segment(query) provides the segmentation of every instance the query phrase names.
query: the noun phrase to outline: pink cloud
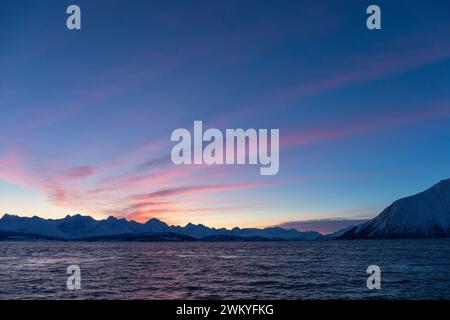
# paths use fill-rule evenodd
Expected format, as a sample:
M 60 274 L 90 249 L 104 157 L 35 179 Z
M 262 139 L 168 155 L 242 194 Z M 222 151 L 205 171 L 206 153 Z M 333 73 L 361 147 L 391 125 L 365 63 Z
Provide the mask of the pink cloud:
M 90 176 L 94 174 L 95 173 L 95 169 L 93 167 L 89 166 L 79 166 L 77 167 L 73 167 L 66 170 L 63 174 L 65 176 L 72 178 L 82 178 Z
M 233 190 L 251 188 L 267 186 L 272 184 L 265 182 L 260 182 L 258 183 L 239 183 L 217 184 L 190 186 L 180 187 L 168 189 L 161 190 L 147 194 L 135 195 L 132 198 L 135 200 L 147 200 L 158 199 L 176 196 L 181 196 L 190 195 L 196 193 L 205 193 L 213 191 Z
M 390 127 L 431 120 L 450 116 L 450 104 L 430 107 L 424 110 L 415 110 L 408 113 L 374 116 L 367 116 L 364 118 L 354 119 L 346 123 L 343 123 L 334 127 L 329 127 L 320 129 L 306 130 L 297 130 L 280 136 L 280 145 L 284 148 L 307 146 L 308 145 L 328 141 L 340 139 L 368 133 Z
M 266 111 L 279 111 L 287 107 L 288 103 L 310 96 L 315 96 L 332 90 L 377 80 L 415 70 L 424 66 L 439 62 L 450 58 L 450 44 L 437 37 L 433 34 L 423 36 L 423 40 L 418 41 L 416 37 L 399 40 L 393 47 L 382 49 L 378 48 L 373 52 L 363 52 L 341 58 L 333 57 L 336 61 L 334 69 L 318 71 L 322 75 L 314 77 L 309 77 L 307 81 L 286 86 L 267 93 L 262 92 L 259 96 L 258 101 L 241 106 L 218 116 L 211 122 L 223 125 L 233 119 L 253 116 L 254 112 L 259 112 L 262 108 Z M 450 36 L 450 29 L 442 31 Z
M 309 82 L 291 87 L 275 95 L 274 99 L 279 98 L 287 99 L 298 98 L 317 94 L 344 86 L 353 84 L 357 84 L 382 78 L 416 69 L 429 64 L 435 63 L 450 58 L 450 44 L 440 42 L 433 45 L 424 46 L 411 49 L 402 48 L 393 52 L 385 52 L 373 54 L 365 54 L 361 56 L 351 57 L 354 66 L 321 79 L 313 80 Z

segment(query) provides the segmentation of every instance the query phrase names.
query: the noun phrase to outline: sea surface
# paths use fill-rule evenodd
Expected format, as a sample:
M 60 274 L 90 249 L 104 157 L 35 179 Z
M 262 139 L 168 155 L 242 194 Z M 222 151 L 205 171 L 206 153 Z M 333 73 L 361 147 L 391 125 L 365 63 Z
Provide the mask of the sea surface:
M 147 243 L 125 242 L 121 243 L 51 242 L 0 242 L 0 299 L 450 299 L 450 239 L 434 240 L 367 240 L 284 242 L 217 242 Z M 66 269 L 70 265 L 78 265 L 81 270 L 81 290 L 68 291 Z M 378 265 L 381 269 L 381 290 L 368 290 L 366 284 L 368 276 L 366 272 L 369 265 Z

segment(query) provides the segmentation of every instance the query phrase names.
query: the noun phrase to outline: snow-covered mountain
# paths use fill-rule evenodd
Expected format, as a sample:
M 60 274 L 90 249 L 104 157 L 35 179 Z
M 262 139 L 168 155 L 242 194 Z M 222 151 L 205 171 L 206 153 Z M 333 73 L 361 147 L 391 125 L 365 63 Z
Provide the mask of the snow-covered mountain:
M 343 239 L 361 239 L 384 238 L 425 238 L 450 237 L 450 179 L 441 181 L 430 188 L 418 194 L 401 199 L 394 202 L 373 219 L 365 223 L 355 227 L 344 233 L 340 238 Z
M 151 235 L 166 234 L 188 236 L 189 238 L 200 239 L 208 237 L 223 236 L 231 236 L 245 238 L 283 239 L 286 240 L 309 240 L 320 237 L 320 234 L 315 232 L 302 232 L 292 229 L 287 230 L 278 227 L 261 229 L 247 228 L 242 229 L 236 228 L 229 230 L 224 228 L 218 229 L 208 227 L 201 224 L 197 225 L 190 223 L 183 227 L 179 226 L 169 226 L 165 223 L 157 219 L 153 218 L 144 223 L 140 223 L 123 219 L 118 219 L 111 216 L 103 220 L 96 220 L 89 216 L 83 216 L 78 214 L 73 216 L 69 215 L 61 219 L 45 219 L 38 217 L 22 217 L 5 214 L 0 220 L 0 233 L 29 235 L 40 236 L 47 238 L 68 239 L 81 239 L 106 237 L 128 235 L 144 235 L 147 237 Z
M 48 220 L 40 218 L 36 216 L 28 218 L 29 217 L 22 217 L 6 214 L 0 220 L 0 231 L 11 232 L 16 232 L 28 234 L 33 234 L 49 236 L 49 237 L 64 238 L 65 234 L 63 230 L 59 229 L 57 223 L 54 222 L 57 220 Z

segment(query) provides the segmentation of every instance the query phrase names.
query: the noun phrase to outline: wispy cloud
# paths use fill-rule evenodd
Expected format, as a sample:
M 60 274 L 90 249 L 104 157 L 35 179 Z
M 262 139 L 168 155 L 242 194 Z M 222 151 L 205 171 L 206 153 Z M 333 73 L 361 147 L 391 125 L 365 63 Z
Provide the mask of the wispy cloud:
M 391 48 L 385 50 L 379 48 L 373 52 L 358 52 L 342 57 L 341 61 L 336 57 L 329 57 L 337 61 L 330 70 L 324 70 L 317 75 L 309 77 L 308 80 L 298 83 L 288 84 L 260 94 L 255 101 L 240 106 L 233 111 L 218 116 L 214 119 L 215 123 L 223 124 L 235 118 L 250 117 L 263 108 L 266 112 L 271 111 L 278 112 L 287 108 L 290 103 L 308 97 L 315 96 L 335 90 L 391 77 L 415 70 L 450 58 L 450 44 L 443 40 L 450 35 L 450 27 L 437 34 L 425 34 L 420 37 L 410 37 L 401 39 Z
M 196 193 L 204 193 L 214 191 L 233 190 L 251 188 L 257 187 L 268 186 L 272 184 L 265 182 L 260 182 L 258 183 L 240 183 L 218 184 L 201 185 L 180 187 L 168 189 L 161 190 L 147 194 L 135 195 L 132 198 L 136 200 L 148 200 L 157 199 L 176 196 L 181 196 L 188 195 Z
M 363 118 L 353 119 L 347 122 L 339 124 L 333 127 L 328 126 L 320 128 L 315 128 L 311 130 L 296 130 L 280 136 L 280 144 L 283 148 L 300 147 L 317 143 L 347 138 L 372 132 L 381 130 L 385 128 L 405 125 L 413 123 L 424 122 L 436 119 L 441 119 L 445 117 L 450 117 L 450 102 L 437 105 L 429 106 L 423 108 L 419 110 L 414 110 L 402 113 L 379 115 L 368 115 Z

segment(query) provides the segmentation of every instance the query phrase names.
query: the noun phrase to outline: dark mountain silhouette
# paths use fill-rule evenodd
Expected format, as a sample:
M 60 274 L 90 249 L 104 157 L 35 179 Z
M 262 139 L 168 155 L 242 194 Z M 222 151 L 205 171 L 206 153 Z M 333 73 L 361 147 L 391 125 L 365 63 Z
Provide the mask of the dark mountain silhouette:
M 250 239 L 257 240 L 310 240 L 322 236 L 316 232 L 302 232 L 292 229 L 287 230 L 277 227 L 260 229 L 252 228 L 236 228 L 229 230 L 224 228 L 218 229 L 208 227 L 201 224 L 197 225 L 190 223 L 183 227 L 179 226 L 170 226 L 160 220 L 153 218 L 144 223 L 115 218 L 111 216 L 103 220 L 96 220 L 89 216 L 76 215 L 72 216 L 69 215 L 61 219 L 44 219 L 36 216 L 32 217 L 22 217 L 5 214 L 0 220 L 0 239 L 34 238 L 67 240 L 110 241 L 116 240 L 121 241 L 187 241 L 204 240 L 213 241 L 246 241 Z

